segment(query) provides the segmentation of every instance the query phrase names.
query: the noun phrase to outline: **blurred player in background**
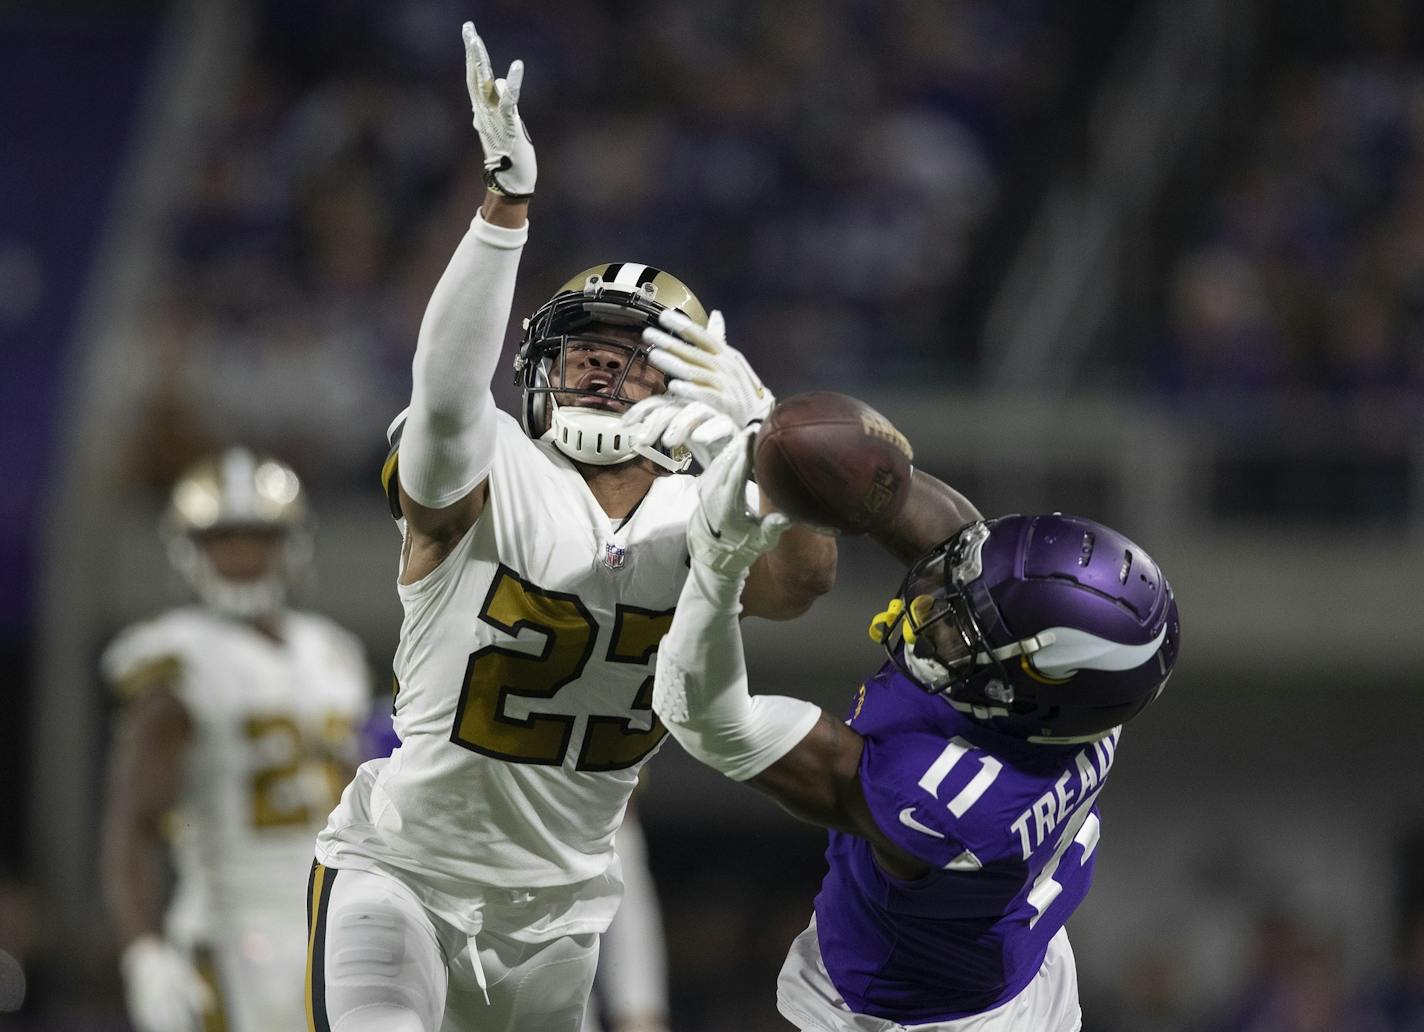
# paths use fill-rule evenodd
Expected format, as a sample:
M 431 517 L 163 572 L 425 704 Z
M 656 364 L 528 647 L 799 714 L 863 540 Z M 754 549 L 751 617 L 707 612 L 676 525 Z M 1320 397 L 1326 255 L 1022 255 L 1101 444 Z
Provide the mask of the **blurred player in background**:
M 668 993 L 666 943 L 656 886 L 648 863 L 645 836 L 635 808 L 631 803 L 614 839 L 624 879 L 623 898 L 613 920 L 601 938 L 599 963 L 594 983 L 593 998 L 585 1014 L 583 1032 L 668 1032 Z
M 234 447 L 191 468 L 175 484 L 162 528 L 171 560 L 200 600 L 124 630 L 103 655 L 103 672 L 123 700 L 105 800 L 102 865 L 107 902 L 117 936 L 129 1017 L 137 1032 L 187 1032 L 205 1027 L 250 1032 L 300 1028 L 304 1021 L 302 969 L 306 947 L 301 880 L 310 865 L 310 843 L 357 761 L 355 729 L 369 706 L 370 680 L 363 651 L 356 638 L 321 616 L 287 608 L 286 592 L 312 548 L 305 501 L 297 475 L 276 458 Z M 170 849 L 177 882 L 164 914 L 165 848 Z
M 489 386 L 501 353 L 536 175 L 535 152 L 517 111 L 523 63 L 496 80 L 483 44 L 469 23 L 464 26 L 467 80 L 490 190 L 435 290 L 420 328 L 410 408 L 394 425 L 384 480 L 404 536 L 397 580 L 405 615 L 395 661 L 397 750 L 362 766 L 318 840 L 311 880 L 310 1024 L 320 1032 L 458 1029 L 578 1032 L 597 963 L 598 938 L 614 915 L 623 886 L 613 842 L 642 765 L 667 734 L 651 711 L 652 661 L 687 572 L 686 525 L 696 503 L 695 479 L 672 474 L 685 463 L 654 448 L 635 448 L 617 418 L 630 404 L 665 389 L 664 373 L 648 364 L 640 332 L 670 308 L 705 327 L 713 322 L 683 282 L 638 262 L 597 266 L 573 278 L 528 320 L 514 367 L 523 393 L 520 422 L 496 410 Z M 835 543 L 814 533 L 792 531 L 749 572 L 744 600 L 747 612 L 782 619 L 803 612 L 834 577 Z M 708 371 L 719 412 L 739 427 L 769 410 L 772 399 L 747 368 Z
M 1063 925 L 1088 891 L 1099 830 L 1097 800 L 1112 764 L 1122 724 L 1159 695 L 1175 663 L 1180 633 L 1173 594 L 1155 563 L 1131 541 L 1093 521 L 1055 515 L 982 520 L 974 507 L 933 479 L 916 472 L 905 509 L 875 537 L 900 559 L 918 554 L 895 599 L 872 623 L 872 636 L 885 644 L 890 661 L 864 683 L 844 724 L 805 701 L 749 694 L 737 619 L 744 572 L 787 526 L 785 516 L 749 514 L 745 501 L 751 430 L 727 446 L 699 481 L 700 509 L 688 528 L 691 570 L 657 662 L 654 708 L 689 753 L 730 777 L 758 787 L 796 816 L 829 828 L 828 868 L 810 927 L 795 940 L 779 980 L 778 1008 L 801 1029 L 883 1032 L 909 1027 L 942 1032 L 1076 1032 L 1081 1026 L 1075 966 Z

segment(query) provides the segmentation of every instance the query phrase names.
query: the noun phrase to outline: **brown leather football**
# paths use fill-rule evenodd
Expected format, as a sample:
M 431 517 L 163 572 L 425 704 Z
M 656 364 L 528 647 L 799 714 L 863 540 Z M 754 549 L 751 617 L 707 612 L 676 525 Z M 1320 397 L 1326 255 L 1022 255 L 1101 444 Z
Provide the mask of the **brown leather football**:
M 862 534 L 892 519 L 906 500 L 911 477 L 913 453 L 907 439 L 884 417 L 858 399 L 838 393 L 818 391 L 789 396 L 778 403 L 757 434 L 754 446 L 755 473 L 758 484 L 780 511 L 796 520 L 848 534 Z

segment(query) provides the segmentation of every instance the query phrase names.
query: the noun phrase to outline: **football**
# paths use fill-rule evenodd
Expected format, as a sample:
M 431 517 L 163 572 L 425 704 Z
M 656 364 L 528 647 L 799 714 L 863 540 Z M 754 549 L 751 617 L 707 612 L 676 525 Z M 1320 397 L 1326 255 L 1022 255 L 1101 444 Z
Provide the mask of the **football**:
M 757 434 L 753 448 L 756 482 L 780 511 L 796 520 L 845 534 L 863 534 L 892 519 L 906 500 L 912 472 L 912 450 L 906 438 L 884 417 L 858 399 L 834 392 L 806 392 L 779 401 Z

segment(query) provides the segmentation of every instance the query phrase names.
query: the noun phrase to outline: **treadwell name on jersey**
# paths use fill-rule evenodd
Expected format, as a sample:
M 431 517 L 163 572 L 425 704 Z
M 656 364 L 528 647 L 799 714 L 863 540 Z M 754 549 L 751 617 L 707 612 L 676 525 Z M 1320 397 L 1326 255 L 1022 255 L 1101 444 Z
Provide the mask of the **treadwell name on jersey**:
M 1023 859 L 1027 860 L 1033 851 L 1062 823 L 1071 819 L 1075 811 L 1091 805 L 1114 760 L 1120 728 L 1087 746 L 1074 757 L 1077 776 L 1066 770 L 1057 780 L 1052 788 L 1037 799 L 1010 825 L 1019 836 Z

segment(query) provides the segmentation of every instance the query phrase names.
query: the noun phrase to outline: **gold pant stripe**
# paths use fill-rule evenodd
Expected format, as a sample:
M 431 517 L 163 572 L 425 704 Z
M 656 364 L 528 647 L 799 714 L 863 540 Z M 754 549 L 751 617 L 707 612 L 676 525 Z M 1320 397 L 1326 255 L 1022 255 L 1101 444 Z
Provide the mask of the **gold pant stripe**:
M 314 862 L 309 880 L 308 905 L 308 924 L 309 936 L 306 967 L 306 985 L 305 1000 L 308 1032 L 331 1032 L 325 1004 L 324 959 L 327 909 L 332 885 L 337 872 Z
M 199 975 L 209 988 L 213 999 L 213 1006 L 202 1014 L 202 1032 L 227 1032 L 226 1009 L 222 986 L 218 974 L 214 955 L 210 948 L 203 946 L 195 950 L 196 967 Z

